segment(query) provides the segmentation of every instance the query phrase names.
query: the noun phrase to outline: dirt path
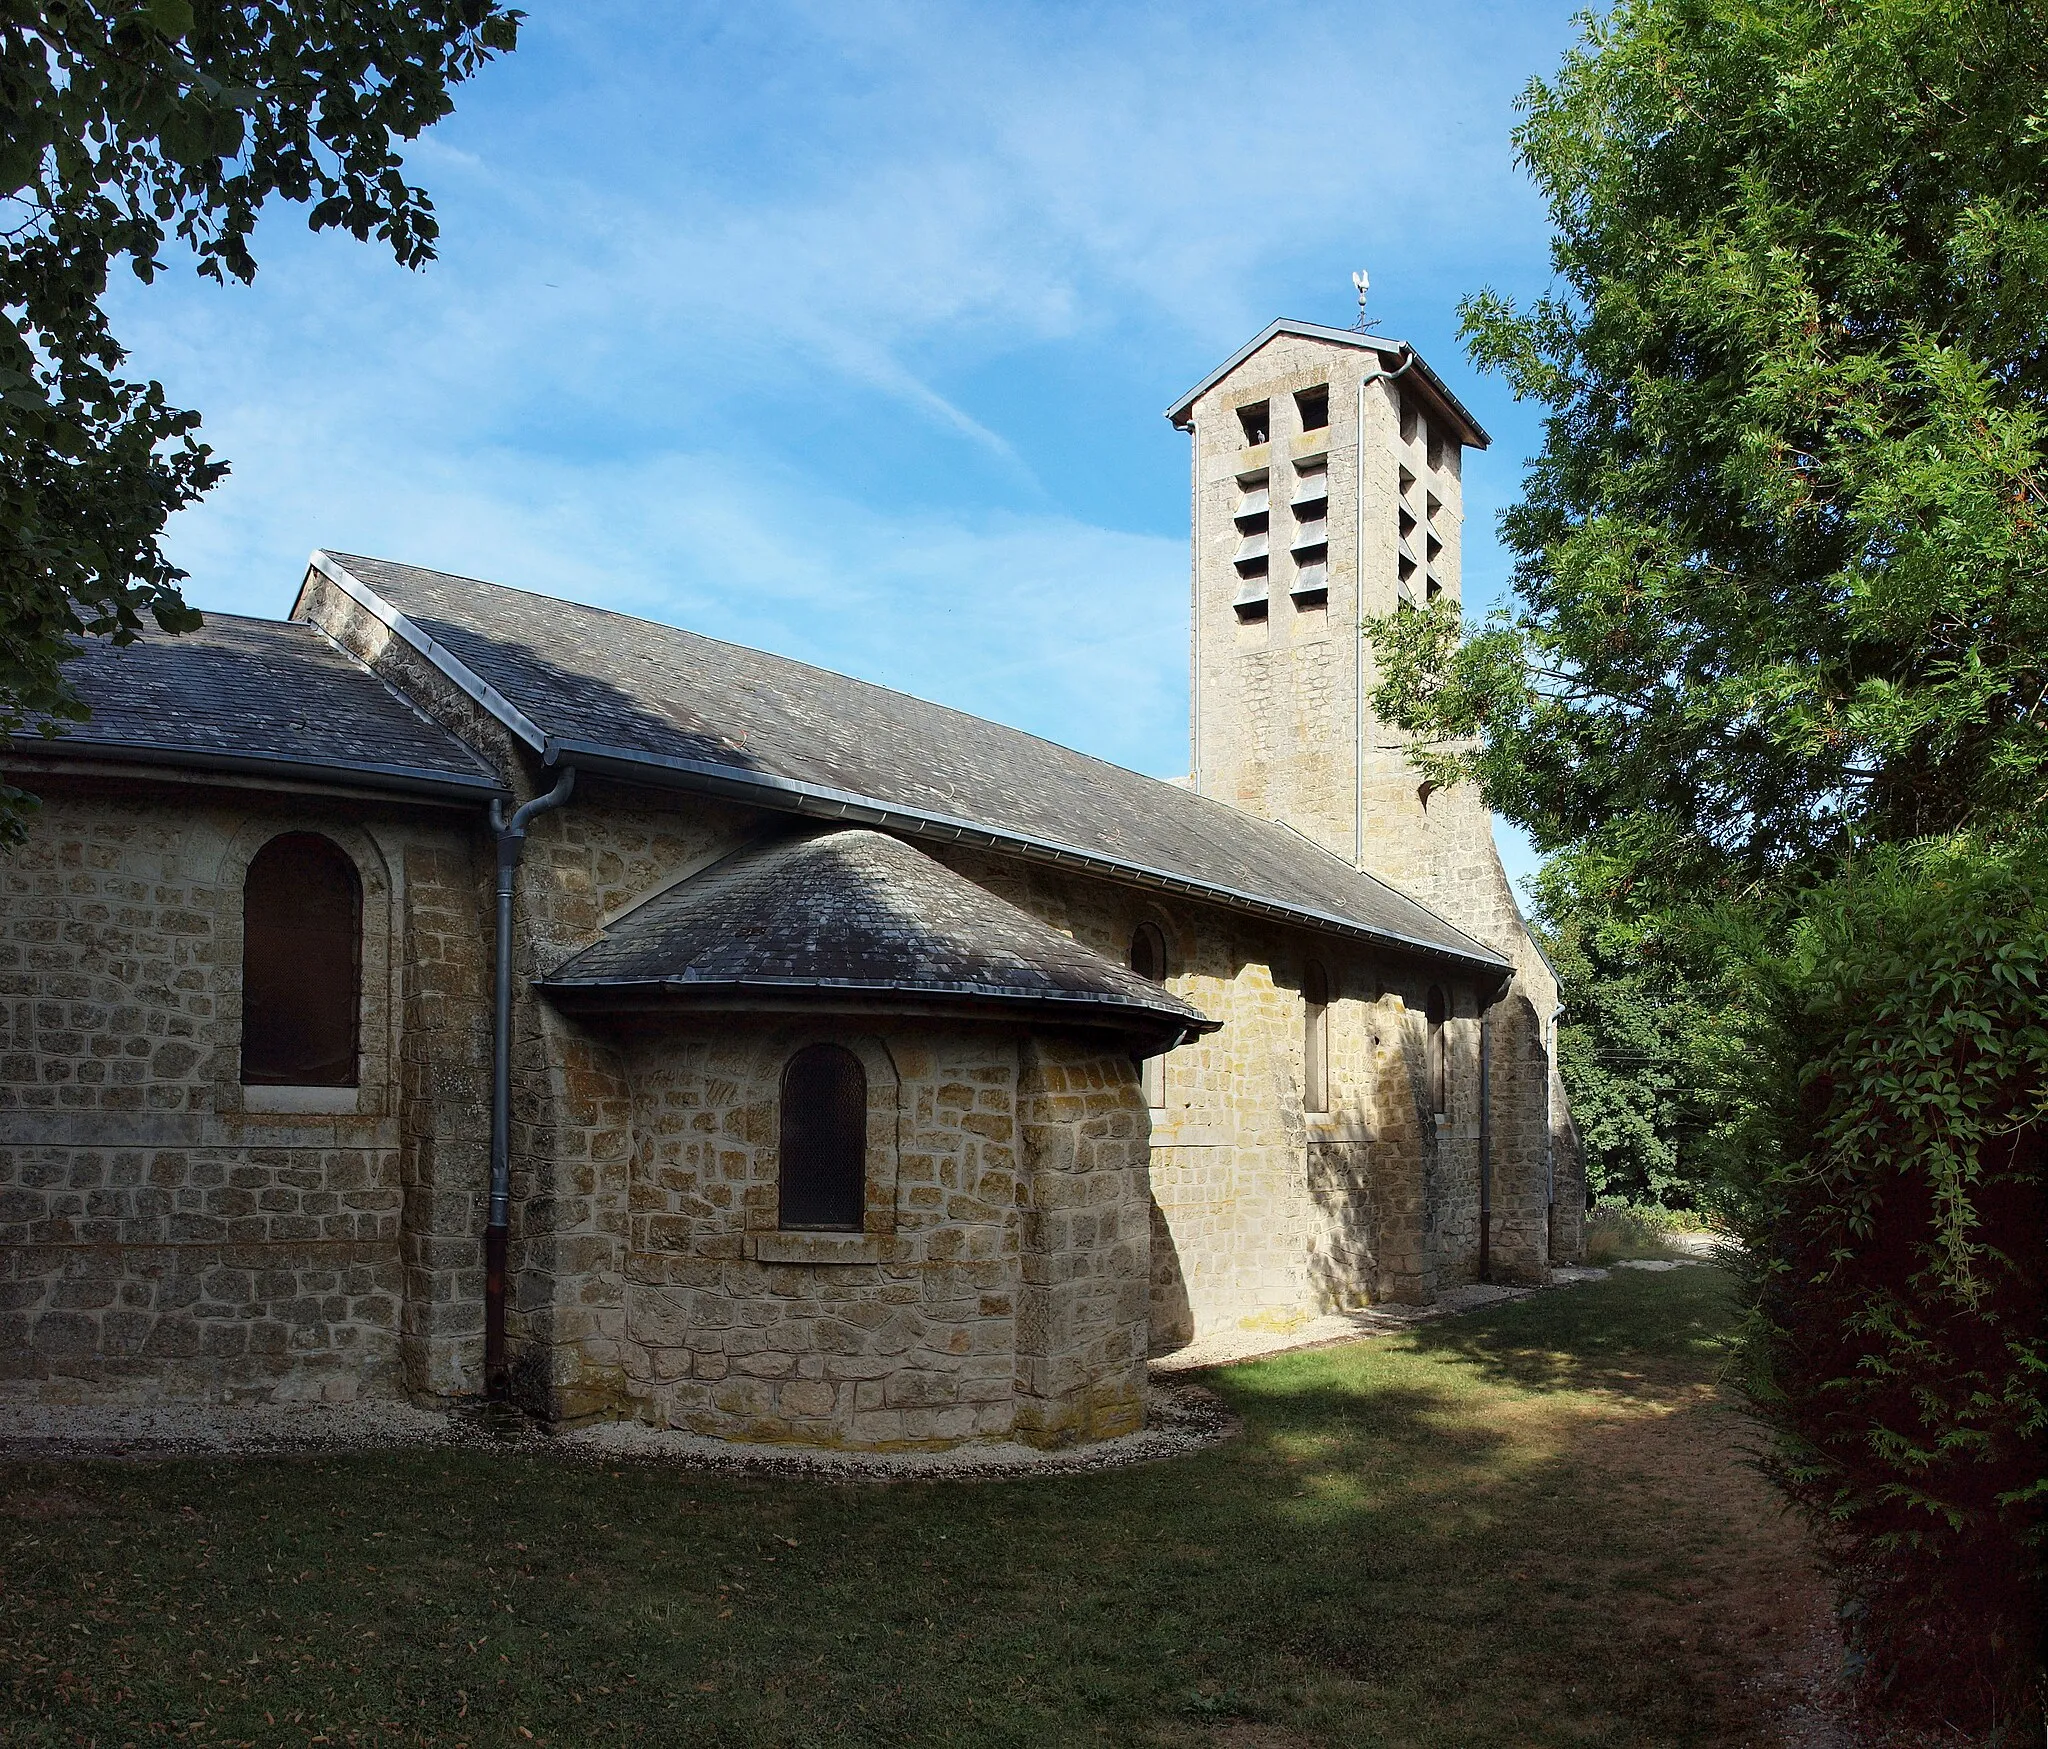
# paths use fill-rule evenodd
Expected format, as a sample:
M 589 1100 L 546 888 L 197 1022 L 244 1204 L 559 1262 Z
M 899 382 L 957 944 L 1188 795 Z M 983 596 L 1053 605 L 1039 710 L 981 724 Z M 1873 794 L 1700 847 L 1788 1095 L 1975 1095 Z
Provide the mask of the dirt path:
M 1936 1749 L 1937 1738 L 1887 1728 L 1854 1707 L 1842 1684 L 1842 1648 L 1829 1585 L 1817 1564 L 1808 1534 L 1755 1466 L 1764 1432 L 1717 1391 L 1708 1389 L 1669 1413 L 1608 1422 L 1586 1438 L 1578 1458 L 1609 1475 L 1616 1494 L 1649 1513 L 1683 1504 L 1714 1527 L 1712 1543 L 1701 1550 L 1698 1582 L 1684 1597 L 1644 1600 L 1637 1625 L 1670 1633 L 1698 1657 L 1698 1668 L 1720 1671 L 1725 1713 L 1756 1722 L 1742 1749 Z

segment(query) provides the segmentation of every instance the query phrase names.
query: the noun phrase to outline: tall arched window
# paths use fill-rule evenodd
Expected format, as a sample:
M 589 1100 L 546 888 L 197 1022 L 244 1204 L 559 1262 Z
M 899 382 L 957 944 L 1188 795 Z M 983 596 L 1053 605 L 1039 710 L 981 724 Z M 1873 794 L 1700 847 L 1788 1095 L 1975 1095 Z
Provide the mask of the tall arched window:
M 1446 1027 L 1448 1006 L 1443 989 L 1434 985 L 1429 988 L 1426 1001 L 1427 1039 L 1426 1073 L 1430 1090 L 1431 1108 L 1437 1115 L 1448 1112 L 1448 1072 Z
M 358 1035 L 361 994 L 361 887 L 354 864 L 338 845 L 318 834 L 291 832 L 264 844 L 247 869 L 243 896 L 242 1045 L 241 1081 L 250 1085 L 354 1087 L 358 1080 Z
M 867 1085 L 864 1067 L 853 1053 L 837 1045 L 821 1044 L 801 1048 L 786 1065 L 781 1092 L 779 1139 L 779 1227 L 785 1230 L 862 1231 L 865 1201 Z
M 1133 934 L 1129 952 L 1129 964 L 1132 971 L 1154 983 L 1164 983 L 1168 970 L 1166 948 L 1163 934 L 1156 924 L 1146 921 L 1138 924 Z M 1155 1055 L 1141 1059 L 1140 1068 L 1142 1094 L 1148 1107 L 1157 1110 L 1165 1107 L 1163 1057 Z
M 1302 982 L 1304 1010 L 1304 1109 L 1310 1112 L 1320 1113 L 1329 1111 L 1329 1059 L 1328 1026 L 1329 982 L 1327 972 L 1320 962 L 1312 960 L 1305 965 Z

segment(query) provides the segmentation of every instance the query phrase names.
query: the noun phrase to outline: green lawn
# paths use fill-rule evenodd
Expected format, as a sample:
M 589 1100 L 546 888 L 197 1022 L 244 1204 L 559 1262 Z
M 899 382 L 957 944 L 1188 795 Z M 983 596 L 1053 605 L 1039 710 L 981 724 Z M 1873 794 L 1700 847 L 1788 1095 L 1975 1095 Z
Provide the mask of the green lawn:
M 1210 1375 L 1247 1423 L 1242 1440 L 1188 1460 L 1096 1475 L 1019 1481 L 849 1485 L 718 1479 L 662 1468 L 597 1469 L 543 1456 L 440 1452 L 316 1458 L 13 1466 L 0 1471 L 0 1742 L 39 1743 L 897 1744 L 1530 1745 L 1732 1745 L 1757 1741 L 1776 1609 L 1804 1609 L 1796 1544 L 1727 1443 L 1735 1422 L 1713 1398 L 1727 1290 L 1718 1271 L 1693 1267 L 1544 1294 L 1390 1340 L 1267 1360 Z

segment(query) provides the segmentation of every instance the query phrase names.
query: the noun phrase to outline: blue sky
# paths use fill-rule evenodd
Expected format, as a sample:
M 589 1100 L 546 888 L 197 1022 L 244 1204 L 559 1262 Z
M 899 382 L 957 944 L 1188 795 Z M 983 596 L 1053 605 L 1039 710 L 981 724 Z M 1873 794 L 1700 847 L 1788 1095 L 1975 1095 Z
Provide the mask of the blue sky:
M 1534 419 L 1467 366 L 1455 338 L 1457 299 L 1484 284 L 1526 296 L 1548 278 L 1544 217 L 1510 156 L 1515 94 L 1570 42 L 1572 7 L 1535 0 L 1394 5 L 838 4 L 532 0 L 520 50 L 459 92 L 457 113 L 409 153 L 442 218 L 441 260 L 418 275 L 279 208 L 259 233 L 256 285 L 225 290 L 180 273 L 115 294 L 135 364 L 199 410 L 232 478 L 173 524 L 169 544 L 202 608 L 281 615 L 313 546 L 361 551 L 565 595 L 789 654 L 969 709 L 1163 777 L 1186 770 L 1187 440 L 1161 417 L 1164 406 L 1276 315 L 1349 324 L 1352 268 L 1368 266 L 1383 331 L 1415 342 L 1496 436 L 1467 469 L 1466 601 L 1483 609 L 1505 582 L 1492 524 L 1537 443 Z

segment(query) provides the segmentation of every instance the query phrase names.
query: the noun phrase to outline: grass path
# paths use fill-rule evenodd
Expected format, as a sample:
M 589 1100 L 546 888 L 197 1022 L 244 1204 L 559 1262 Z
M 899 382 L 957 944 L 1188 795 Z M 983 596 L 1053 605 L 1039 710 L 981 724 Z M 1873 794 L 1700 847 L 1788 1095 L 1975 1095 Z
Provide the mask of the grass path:
M 1691 1267 L 1548 1293 L 1387 1340 L 1274 1358 L 1210 1376 L 1247 1424 L 1233 1445 L 1173 1463 L 1074 1478 L 826 1486 L 444 1451 L 315 1458 L 16 1465 L 0 1470 L 0 1740 L 6 1743 L 717 1744 L 1205 1745 L 1218 1749 L 1485 1749 L 1491 1745 L 1766 1745 L 1798 1693 L 1782 1672 L 1817 1607 L 1798 1541 L 1736 1455 L 1739 1422 L 1716 1400 L 1717 1340 L 1730 1314 L 1719 1272 Z

